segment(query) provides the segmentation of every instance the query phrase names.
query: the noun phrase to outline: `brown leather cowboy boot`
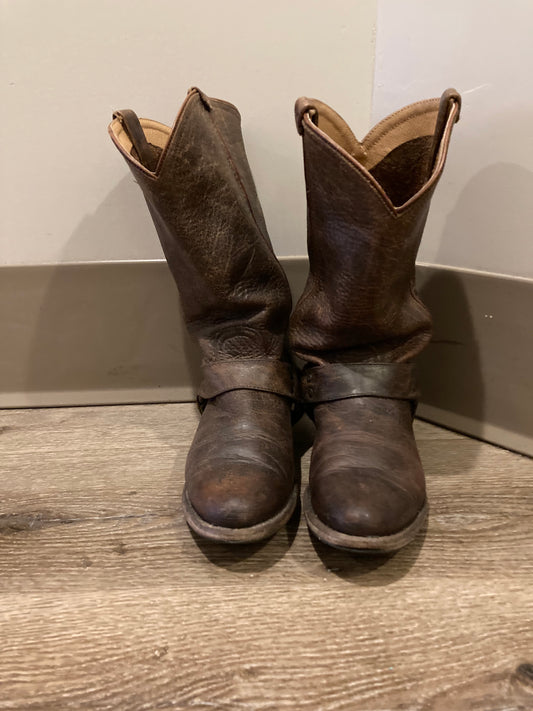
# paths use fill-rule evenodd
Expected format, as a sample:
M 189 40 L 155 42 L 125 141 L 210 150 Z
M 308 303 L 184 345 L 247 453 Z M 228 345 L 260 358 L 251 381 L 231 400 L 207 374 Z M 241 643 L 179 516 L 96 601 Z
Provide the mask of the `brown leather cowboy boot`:
M 204 537 L 225 542 L 251 542 L 271 536 L 290 518 L 298 498 L 298 485 L 295 479 L 291 427 L 291 407 L 293 396 L 292 370 L 285 356 L 286 331 L 291 307 L 291 297 L 287 280 L 272 250 L 244 148 L 238 110 L 227 102 L 209 98 L 194 87 L 188 94 L 172 128 L 148 119 L 139 119 L 131 110 L 117 111 L 109 128 L 112 139 L 126 160 L 145 197 L 170 268 L 179 290 L 184 317 L 188 330 L 198 341 L 202 352 L 204 380 L 198 391 L 202 416 L 187 459 L 183 500 L 186 520 L 192 529 Z
M 409 542 L 425 522 L 427 511 L 425 481 L 411 426 L 417 399 L 411 361 L 430 341 L 431 327 L 430 315 L 418 297 L 414 288 L 415 260 L 433 192 L 442 173 L 453 125 L 459 118 L 460 96 L 450 89 L 440 98 L 419 102 L 398 111 L 377 125 L 360 144 L 340 115 L 320 101 L 301 97 L 296 103 L 296 121 L 303 143 L 308 205 L 308 243 L 310 270 L 307 284 L 291 318 L 290 341 L 293 352 L 306 363 L 302 376 L 303 397 L 317 424 L 310 468 L 310 485 L 304 497 L 304 509 L 310 530 L 322 541 L 337 548 L 369 552 L 392 552 Z

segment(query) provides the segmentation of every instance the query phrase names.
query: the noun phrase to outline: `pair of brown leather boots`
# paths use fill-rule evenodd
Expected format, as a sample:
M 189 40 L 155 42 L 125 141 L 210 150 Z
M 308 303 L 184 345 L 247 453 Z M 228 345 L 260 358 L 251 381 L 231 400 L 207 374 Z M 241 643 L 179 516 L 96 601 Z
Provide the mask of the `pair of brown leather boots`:
M 188 94 L 172 128 L 127 110 L 115 112 L 109 131 L 143 192 L 180 294 L 185 322 L 202 350 L 204 379 L 197 394 L 202 416 L 187 459 L 183 503 L 187 522 L 199 535 L 218 541 L 241 543 L 267 539 L 291 518 L 300 494 L 294 461 L 291 419 L 295 402 L 301 402 L 317 426 L 303 508 L 310 530 L 326 544 L 355 552 L 392 552 L 409 542 L 424 524 L 427 514 L 425 479 L 411 428 L 417 396 L 411 361 L 430 341 L 431 317 L 414 290 L 415 260 L 434 188 L 442 172 L 454 123 L 459 118 L 460 96 L 450 89 L 442 97 L 412 104 L 381 121 L 360 144 L 342 118 L 321 101 L 300 98 L 296 103 L 296 124 L 303 141 L 308 207 L 308 243 L 310 270 L 306 286 L 292 313 L 288 281 L 273 251 L 245 153 L 238 110 L 227 102 L 210 98 L 194 87 Z

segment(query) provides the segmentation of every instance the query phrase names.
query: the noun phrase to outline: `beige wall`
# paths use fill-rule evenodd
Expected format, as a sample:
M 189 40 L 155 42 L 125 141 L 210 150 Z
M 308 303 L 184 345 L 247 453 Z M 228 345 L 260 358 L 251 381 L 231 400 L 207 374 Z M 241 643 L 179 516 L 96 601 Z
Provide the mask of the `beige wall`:
M 198 0 L 191 2 L 164 0 L 5 0 L 0 4 L 3 60 L 2 67 L 1 189 L 2 193 L 0 264 L 39 263 L 90 260 L 147 259 L 162 256 L 138 189 L 105 132 L 112 109 L 132 107 L 141 115 L 171 123 L 189 85 L 200 85 L 208 94 L 233 101 L 241 110 L 248 151 L 275 247 L 280 255 L 305 253 L 305 211 L 300 146 L 293 119 L 293 102 L 299 94 L 317 95 L 339 107 L 360 131 L 366 129 L 370 120 L 376 0 L 328 0 L 270 0 L 266 4 L 244 0 Z
M 531 76 L 533 64 L 533 3 L 529 0 L 498 0 L 494 2 L 454 0 L 436 4 L 419 0 L 379 0 L 376 49 L 376 70 L 372 119 L 377 120 L 405 103 L 436 95 L 449 86 L 455 86 L 463 95 L 462 117 L 455 131 L 446 172 L 434 200 L 420 254 L 421 261 L 533 278 L 533 94 Z

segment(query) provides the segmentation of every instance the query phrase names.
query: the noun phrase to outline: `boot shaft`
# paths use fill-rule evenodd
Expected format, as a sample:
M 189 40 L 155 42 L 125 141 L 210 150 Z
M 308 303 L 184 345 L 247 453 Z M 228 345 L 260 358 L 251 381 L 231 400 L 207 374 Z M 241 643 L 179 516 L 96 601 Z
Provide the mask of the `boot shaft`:
M 358 141 L 341 117 L 324 104 L 316 100 L 300 99 L 296 105 L 297 126 L 302 135 L 308 206 L 308 244 L 310 271 L 306 287 L 291 319 L 290 335 L 291 347 L 299 357 L 309 362 L 399 362 L 412 359 L 429 341 L 431 330 L 430 315 L 416 295 L 414 284 L 415 261 L 433 193 L 443 169 L 453 125 L 459 115 L 459 95 L 450 89 L 441 98 L 413 104 L 390 116 L 375 127 L 362 142 Z
M 197 89 L 191 89 L 172 128 L 148 119 L 139 119 L 129 110 L 115 113 L 109 129 L 113 141 L 124 157 L 143 192 L 170 268 L 179 290 L 184 318 L 189 330 L 199 341 L 205 361 L 233 358 L 276 358 L 281 355 L 291 306 L 290 292 L 286 278 L 273 252 L 245 152 L 238 110 L 229 103 L 209 98 Z

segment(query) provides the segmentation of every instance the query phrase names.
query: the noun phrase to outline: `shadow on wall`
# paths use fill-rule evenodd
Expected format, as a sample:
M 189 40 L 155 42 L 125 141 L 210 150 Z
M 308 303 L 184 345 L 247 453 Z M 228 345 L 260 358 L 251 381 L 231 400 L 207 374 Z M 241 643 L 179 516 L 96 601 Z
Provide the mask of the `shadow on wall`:
M 485 264 L 497 265 L 497 272 L 503 274 L 515 274 L 525 266 L 517 262 L 521 255 L 528 256 L 528 265 L 533 264 L 533 244 L 531 238 L 531 227 L 533 223 L 533 172 L 519 165 L 510 163 L 496 163 L 481 170 L 466 184 L 446 222 L 436 260 L 436 264 L 452 264 L 457 262 L 457 255 L 462 255 L 465 264 L 472 264 L 482 269 Z M 502 244 L 508 245 L 506 251 L 502 250 Z
M 79 254 L 93 254 L 97 252 L 96 246 L 105 240 L 105 252 L 107 260 L 136 259 L 146 259 L 155 254 L 163 257 L 158 240 L 140 189 L 128 171 L 127 175 L 113 188 L 94 213 L 83 218 L 62 251 L 62 262 L 79 261 Z
M 466 293 L 462 281 L 453 271 L 430 268 L 424 268 L 422 277 L 419 281 L 419 292 L 422 300 L 430 310 L 433 320 L 433 335 L 429 346 L 420 358 L 418 376 L 425 403 L 477 420 L 482 421 L 484 414 L 484 388 L 481 369 L 481 358 Z
M 485 396 L 480 349 L 475 329 L 472 309 L 462 276 L 456 270 L 429 266 L 418 266 L 417 271 L 417 289 L 422 300 L 430 310 L 433 320 L 433 334 L 429 346 L 420 356 L 417 363 L 417 376 L 421 394 L 422 414 L 434 419 L 424 409 L 424 405 L 481 423 L 485 416 Z M 475 193 L 478 201 L 485 202 L 487 185 L 483 178 L 479 183 L 475 178 L 463 190 L 456 205 L 449 215 L 442 236 L 437 264 L 446 264 L 446 255 L 456 255 L 465 241 L 465 233 L 478 234 L 481 226 L 473 224 L 472 216 L 477 214 L 473 209 L 475 202 L 470 194 Z M 470 448 L 470 461 L 462 463 L 462 473 L 475 465 L 478 452 Z
M 506 276 L 516 265 L 517 256 L 531 251 L 530 226 L 533 221 L 533 174 L 517 164 L 497 163 L 483 169 L 466 184 L 444 226 L 437 262 L 444 265 L 462 253 L 466 264 L 494 263 L 503 243 L 509 243 L 509 249 L 499 262 L 499 274 L 423 266 L 418 268 L 418 288 L 422 299 L 429 307 L 434 319 L 434 333 L 430 346 L 420 359 L 420 378 L 423 404 L 452 415 L 443 420 L 477 437 L 486 437 L 487 425 L 523 438 L 530 435 L 529 377 L 526 353 L 531 350 L 531 335 L 524 326 L 528 311 L 526 304 L 531 297 L 531 282 Z M 513 448 L 525 446 L 491 430 L 496 443 Z M 422 416 L 432 417 L 431 413 L 422 407 Z
M 417 270 L 419 295 L 430 311 L 433 319 L 433 336 L 428 347 L 417 361 L 417 377 L 421 393 L 421 403 L 477 421 L 482 423 L 484 416 L 484 388 L 479 350 L 467 296 L 462 282 L 454 272 L 430 267 L 422 267 Z M 477 459 L 477 450 L 468 449 L 470 460 L 466 460 L 466 453 L 461 452 L 461 474 L 473 467 Z
M 41 394 L 54 400 L 54 404 L 158 401 L 191 399 L 190 372 L 198 370 L 200 360 L 184 353 L 183 342 L 187 337 L 182 326 L 177 292 L 165 263 L 125 263 L 52 265 L 40 268 L 39 286 L 27 304 L 31 341 L 28 345 L 28 360 L 24 365 L 22 391 Z M 193 347 L 188 345 L 186 350 L 189 354 Z
M 134 401 L 192 399 L 190 379 L 198 380 L 199 360 L 197 350 L 189 341 L 182 322 L 177 291 L 165 262 L 137 261 L 79 264 L 60 264 L 43 267 L 38 292 L 34 295 L 32 333 L 24 385 L 25 391 L 58 393 L 61 402 L 61 392 L 86 392 L 89 402 Z M 88 241 L 104 237 L 115 246 L 109 251 L 118 259 L 125 254 L 160 250 L 159 242 L 140 191 L 132 177 L 127 175 L 109 194 L 94 214 L 84 217 L 63 251 L 64 262 L 71 256 L 91 250 L 83 247 Z M 109 397 L 100 394 L 108 390 Z

